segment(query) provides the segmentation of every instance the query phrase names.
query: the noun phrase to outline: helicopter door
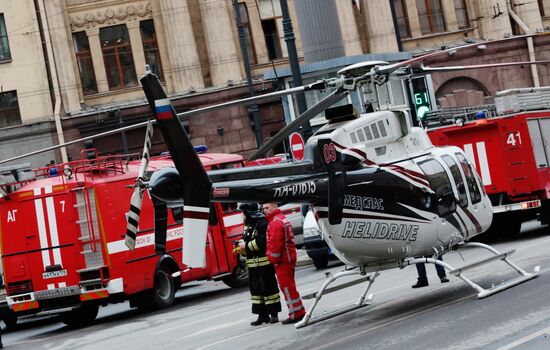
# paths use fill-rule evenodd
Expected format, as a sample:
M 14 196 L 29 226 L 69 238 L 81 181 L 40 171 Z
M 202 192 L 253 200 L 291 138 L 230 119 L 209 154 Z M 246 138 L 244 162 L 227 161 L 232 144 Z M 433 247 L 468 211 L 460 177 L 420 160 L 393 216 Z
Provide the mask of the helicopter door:
M 456 210 L 456 202 L 451 182 L 443 165 L 437 160 L 432 158 L 418 163 L 419 166 L 425 174 L 427 178 L 431 188 L 434 192 L 431 208 L 442 220 L 443 225 L 447 225 L 447 218 L 450 218 Z M 451 230 L 442 227 L 438 227 L 437 232 L 438 239 L 443 242 L 448 242 L 450 238 Z
M 468 201 L 467 191 L 465 178 L 456 160 L 449 155 L 443 155 L 441 158 L 449 168 L 455 188 L 455 195 L 457 200 L 457 204 L 460 209 L 457 210 L 457 215 L 455 215 L 461 228 L 464 228 L 463 235 L 466 240 L 476 229 L 471 219 L 465 218 L 466 213 L 469 202 Z

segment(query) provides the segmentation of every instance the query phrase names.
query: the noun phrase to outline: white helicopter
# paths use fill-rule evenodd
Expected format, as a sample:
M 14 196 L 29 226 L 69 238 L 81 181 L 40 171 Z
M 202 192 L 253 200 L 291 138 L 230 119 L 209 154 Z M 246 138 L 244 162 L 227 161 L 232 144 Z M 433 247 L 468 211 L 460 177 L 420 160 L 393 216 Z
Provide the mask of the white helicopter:
M 351 105 L 328 108 L 353 90 L 367 84 L 384 84 L 392 74 L 406 75 L 406 68 L 413 68 L 418 73 L 433 71 L 491 67 L 496 65 L 485 65 L 439 68 L 423 67 L 420 63 L 432 54 L 391 65 L 384 62 L 366 62 L 348 67 L 340 71 L 341 78 L 316 82 L 310 85 L 208 107 L 192 112 L 196 114 L 239 104 L 248 104 L 267 98 L 317 89 L 334 89 L 333 93 L 304 113 L 258 150 L 255 156 L 261 155 L 324 109 L 328 122 L 307 141 L 304 160 L 300 162 L 206 172 L 199 161 L 189 138 L 157 77 L 147 72 L 141 79 L 142 86 L 176 167 L 161 169 L 153 174 L 148 184 L 149 193 L 167 206 L 184 206 L 184 263 L 190 267 L 202 266 L 204 262 L 204 247 L 211 201 L 232 202 L 302 202 L 312 206 L 325 240 L 336 255 L 347 265 L 347 269 L 330 277 L 314 295 L 316 300 L 302 321 L 296 324 L 297 328 L 370 304 L 373 296 L 367 294 L 380 271 L 420 263 L 431 263 L 441 265 L 476 290 L 480 299 L 533 278 L 539 274 L 539 265 L 529 274 L 508 259 L 511 252 L 500 253 L 490 246 L 479 243 L 464 243 L 469 239 L 485 231 L 492 222 L 492 206 L 479 177 L 461 149 L 456 147 L 434 147 L 423 129 L 412 126 L 408 112 L 395 110 L 358 114 Z M 368 281 L 357 304 L 319 317 L 311 316 L 323 294 L 342 287 L 327 288 L 335 280 L 348 275 L 363 275 L 358 281 Z M 497 259 L 502 260 L 518 272 L 519 277 L 488 289 L 483 288 L 466 277 L 463 271 Z M 492 252 L 489 258 L 457 268 L 435 259 L 440 253 L 473 245 Z M 165 225 L 159 225 L 155 232 L 160 247 L 165 240 Z M 130 245 L 135 235 L 134 225 L 129 223 L 128 238 Z M 540 61 L 499 64 L 495 66 L 547 63 Z M 135 196 L 132 207 L 139 208 L 139 196 Z M 135 212 L 134 221 L 139 221 L 139 209 Z M 434 258 L 415 258 L 420 256 L 434 256 Z
M 492 208 L 481 181 L 462 150 L 456 147 L 434 147 L 424 130 L 413 126 L 406 110 L 393 110 L 359 114 L 351 105 L 329 108 L 355 90 L 367 85 L 384 84 L 392 77 L 443 71 L 549 63 L 550 61 L 516 62 L 469 66 L 441 67 L 424 67 L 423 60 L 453 51 L 480 45 L 477 43 L 438 51 L 395 64 L 378 61 L 361 63 L 339 70 L 340 77 L 290 89 L 211 106 L 176 114 L 156 76 L 148 73 L 140 79 L 156 120 L 140 123 L 3 160 L 0 164 L 90 139 L 98 138 L 148 125 L 142 163 L 130 207 L 126 237 L 126 244 L 133 250 L 137 233 L 143 193 L 148 189 L 155 202 L 155 244 L 157 253 L 163 253 L 166 240 L 166 208 L 184 206 L 184 229 L 183 262 L 190 268 L 204 265 L 204 248 L 208 226 L 210 202 L 303 202 L 312 206 L 325 239 L 333 251 L 346 265 L 346 270 L 332 275 L 313 296 L 316 300 L 302 321 L 295 325 L 299 328 L 371 304 L 374 296 L 368 293 L 380 271 L 421 263 L 429 263 L 441 265 L 477 291 L 480 299 L 539 276 L 540 266 L 529 274 L 507 258 L 513 251 L 501 253 L 488 245 L 466 241 L 485 231 L 491 224 Z M 264 156 L 276 145 L 323 110 L 329 122 L 307 140 L 304 160 L 300 162 L 206 172 L 197 156 L 189 138 L 179 119 L 236 105 L 248 105 L 263 100 L 307 91 L 333 89 L 330 95 L 306 111 L 259 148 L 252 159 Z M 464 271 L 495 260 L 502 260 L 518 272 L 519 277 L 487 289 L 480 286 L 464 275 Z M 368 282 L 356 304 L 315 318 L 312 314 L 322 295 L 360 282 Z M 176 167 L 158 170 L 148 181 L 145 176 L 150 144 L 151 124 L 157 122 Z M 488 258 L 456 268 L 435 258 L 446 251 L 471 246 L 483 248 L 492 253 Z M 329 288 L 334 281 L 349 275 L 360 275 L 360 279 Z M 482 44 L 493 45 L 511 39 L 502 39 Z M 433 256 L 433 258 L 415 258 L 420 256 Z

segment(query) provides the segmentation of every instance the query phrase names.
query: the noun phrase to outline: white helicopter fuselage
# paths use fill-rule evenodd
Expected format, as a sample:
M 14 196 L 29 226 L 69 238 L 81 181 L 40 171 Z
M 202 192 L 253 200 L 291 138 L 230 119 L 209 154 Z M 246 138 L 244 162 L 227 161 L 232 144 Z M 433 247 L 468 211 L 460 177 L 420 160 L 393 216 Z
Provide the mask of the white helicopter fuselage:
M 320 138 L 330 138 L 347 163 L 356 164 L 351 171 L 348 165 L 342 220 L 341 224 L 333 225 L 329 223 L 327 206 L 314 205 L 314 211 L 325 240 L 336 255 L 347 264 L 367 268 L 371 265 L 378 271 L 385 262 L 390 269 L 405 258 L 432 255 L 483 232 L 490 226 L 492 218 L 492 206 L 479 177 L 461 149 L 456 147 L 434 147 L 423 129 L 409 127 L 406 112 L 383 111 L 365 114 L 354 120 L 325 125 L 307 143 L 311 151 Z M 354 177 L 360 177 L 363 181 L 354 181 Z

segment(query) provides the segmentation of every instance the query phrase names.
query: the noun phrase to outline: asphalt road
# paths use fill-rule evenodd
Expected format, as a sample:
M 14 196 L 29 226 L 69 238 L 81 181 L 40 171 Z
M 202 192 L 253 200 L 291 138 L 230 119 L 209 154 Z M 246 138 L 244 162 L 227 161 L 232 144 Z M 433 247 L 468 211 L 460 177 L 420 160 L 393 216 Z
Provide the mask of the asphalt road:
M 300 329 L 279 324 L 252 327 L 248 324 L 256 318 L 250 312 L 249 294 L 247 289 L 232 290 L 221 283 L 205 282 L 191 285 L 178 292 L 175 306 L 167 310 L 145 313 L 129 308 L 126 303 L 101 308 L 99 317 L 94 325 L 80 329 L 70 329 L 52 318 L 23 320 L 15 329 L 3 334 L 5 347 L 13 349 L 148 349 L 161 347 L 171 349 L 394 349 L 550 349 L 550 229 L 531 222 L 524 226 L 522 235 L 516 240 L 493 245 L 500 250 L 517 249 L 510 259 L 529 272 L 537 265 L 541 265 L 541 275 L 535 279 L 484 299 L 477 299 L 475 291 L 452 275 L 450 283 L 440 284 L 432 266 L 427 266 L 430 286 L 419 289 L 410 288 L 417 278 L 414 267 L 385 271 L 377 279 L 372 289 L 375 294 L 374 303 L 367 307 Z M 476 268 L 466 273 L 471 279 L 485 287 L 500 283 L 505 279 L 517 276 L 516 272 L 502 262 L 498 261 L 482 267 Z M 300 267 L 297 272 L 297 283 L 302 295 L 317 290 L 325 279 L 325 273 L 340 271 L 344 266 L 333 263 L 325 270 L 320 271 L 311 266 Z M 360 295 L 362 284 L 323 296 L 316 315 L 353 303 Z M 459 266 L 463 256 L 467 261 L 489 255 L 482 250 L 470 249 L 460 255 L 455 252 L 446 254 L 444 258 L 448 264 Z M 306 300 L 306 308 L 312 304 L 312 300 Z M 285 311 L 278 316 L 285 318 Z

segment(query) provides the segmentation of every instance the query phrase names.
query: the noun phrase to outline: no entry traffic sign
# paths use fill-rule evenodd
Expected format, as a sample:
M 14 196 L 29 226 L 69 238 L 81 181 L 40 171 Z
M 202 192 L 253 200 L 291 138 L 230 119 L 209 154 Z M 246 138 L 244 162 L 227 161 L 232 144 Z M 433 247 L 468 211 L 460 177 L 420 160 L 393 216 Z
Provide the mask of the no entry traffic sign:
M 293 157 L 296 161 L 300 161 L 303 160 L 304 156 L 304 150 L 305 146 L 304 141 L 302 137 L 299 133 L 295 132 L 290 135 L 290 142 L 291 152 Z

